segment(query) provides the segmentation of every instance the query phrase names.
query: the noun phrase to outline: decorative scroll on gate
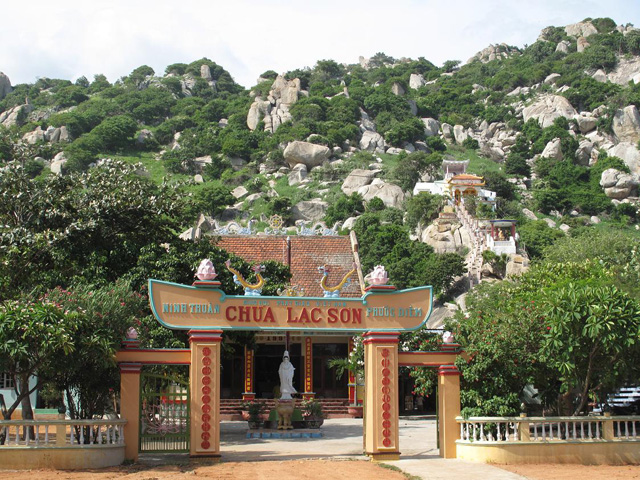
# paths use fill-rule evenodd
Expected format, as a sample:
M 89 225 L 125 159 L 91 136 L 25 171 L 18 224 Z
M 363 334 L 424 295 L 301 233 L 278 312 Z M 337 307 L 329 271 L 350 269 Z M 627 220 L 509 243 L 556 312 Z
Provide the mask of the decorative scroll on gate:
M 144 373 L 141 376 L 140 413 L 140 437 L 139 452 L 190 452 L 189 383 L 176 377 Z

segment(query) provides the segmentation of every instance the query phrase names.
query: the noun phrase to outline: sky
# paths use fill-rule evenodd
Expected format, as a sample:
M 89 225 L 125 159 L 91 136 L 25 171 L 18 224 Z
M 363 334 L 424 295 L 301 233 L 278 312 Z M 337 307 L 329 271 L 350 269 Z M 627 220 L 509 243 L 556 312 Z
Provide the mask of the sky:
M 0 70 L 10 78 L 12 84 L 31 83 L 42 77 L 74 80 L 83 75 L 92 81 L 94 74 L 104 74 L 112 82 L 142 65 L 149 65 L 161 76 L 168 64 L 190 62 L 206 57 L 228 70 L 236 81 L 247 88 L 255 85 L 258 76 L 269 69 L 282 73 L 298 68 L 313 67 L 317 60 L 332 59 L 340 63 L 357 63 L 359 56 L 370 57 L 379 51 L 398 59 L 423 57 L 440 67 L 446 60 L 460 60 L 464 63 L 477 52 L 491 44 L 504 43 L 520 47 L 534 43 L 543 27 L 575 23 L 587 17 L 610 17 L 619 24 L 631 23 L 640 28 L 640 0 L 411 0 L 319 0 L 312 2 L 301 0 L 74 0 L 7 2 L 0 8 Z

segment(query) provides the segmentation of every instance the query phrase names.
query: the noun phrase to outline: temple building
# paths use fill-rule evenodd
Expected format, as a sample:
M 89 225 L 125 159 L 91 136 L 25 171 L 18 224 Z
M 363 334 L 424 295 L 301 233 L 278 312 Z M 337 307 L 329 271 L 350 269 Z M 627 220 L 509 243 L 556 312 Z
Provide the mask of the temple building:
M 326 334 L 317 335 L 303 330 L 293 330 L 289 332 L 258 332 L 255 339 L 258 347 L 254 350 L 245 349 L 223 359 L 221 382 L 221 398 L 274 398 L 279 382 L 277 373 L 284 351 L 288 346 L 291 362 L 295 368 L 293 385 L 303 397 L 333 398 L 352 398 L 355 392 L 346 374 L 339 380 L 328 364 L 331 359 L 348 357 L 352 336 L 341 334 L 330 335 Z M 355 268 L 348 281 L 341 290 L 340 297 L 362 297 L 364 282 L 358 255 L 358 245 L 355 232 L 348 236 L 323 235 L 221 235 L 217 246 L 250 262 L 274 260 L 289 266 L 292 274 L 291 284 L 302 297 L 323 297 L 324 293 L 320 283 L 324 276 L 326 285 L 333 286 L 339 284 L 346 274 Z M 322 266 L 328 267 L 324 272 L 317 269 Z M 330 301 L 339 301 L 337 297 Z
M 490 230 L 486 236 L 486 247 L 498 255 L 507 254 L 516 254 L 519 237 L 516 231 L 516 220 L 501 219 L 499 220 L 489 220 Z
M 444 179 L 431 182 L 419 182 L 414 186 L 413 194 L 416 195 L 422 192 L 427 192 L 432 194 L 439 195 L 449 198 L 452 203 L 458 204 L 463 201 L 465 197 L 472 196 L 476 198 L 479 203 L 484 203 L 489 205 L 495 210 L 496 196 L 496 192 L 485 189 L 485 181 L 483 177 L 466 173 L 469 161 L 443 160 L 442 168 L 444 172 Z

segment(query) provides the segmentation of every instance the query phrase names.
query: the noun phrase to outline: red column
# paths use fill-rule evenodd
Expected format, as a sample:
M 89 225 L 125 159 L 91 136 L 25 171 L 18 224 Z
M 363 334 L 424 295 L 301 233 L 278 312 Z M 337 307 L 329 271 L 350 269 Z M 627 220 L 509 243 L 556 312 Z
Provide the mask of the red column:
M 255 399 L 254 384 L 254 357 L 255 353 L 253 349 L 248 349 L 245 345 L 244 352 L 244 391 L 242 395 L 243 400 L 251 400 Z
M 191 350 L 190 381 L 190 456 L 220 457 L 220 424 L 219 420 L 220 402 L 220 355 L 222 335 L 221 330 L 205 331 L 190 330 L 189 335 Z
M 304 338 L 304 354 L 305 352 L 304 361 L 304 393 L 302 393 L 303 400 L 312 399 L 315 397 L 315 393 L 313 390 L 313 350 L 312 337 L 308 336 Z
M 364 441 L 365 453 L 375 460 L 398 460 L 400 455 L 399 446 L 398 370 L 398 340 L 399 334 L 395 332 L 368 332 L 364 335 L 365 359 L 365 378 L 366 398 L 364 408 Z

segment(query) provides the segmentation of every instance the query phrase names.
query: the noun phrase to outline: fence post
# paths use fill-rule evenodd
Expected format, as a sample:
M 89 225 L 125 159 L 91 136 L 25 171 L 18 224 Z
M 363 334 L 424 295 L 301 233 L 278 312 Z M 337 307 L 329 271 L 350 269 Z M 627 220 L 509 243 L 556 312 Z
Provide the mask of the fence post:
M 56 445 L 61 446 L 66 444 L 66 425 L 62 424 L 56 424 Z M 65 420 L 65 413 L 58 413 L 58 420 Z
M 609 441 L 614 440 L 614 436 L 613 419 L 610 412 L 605 412 L 602 421 L 602 435 L 603 439 Z
M 523 421 L 518 423 L 518 437 L 520 442 L 530 442 L 530 433 L 529 422 Z M 526 413 L 521 413 L 520 416 L 522 419 L 527 417 Z

